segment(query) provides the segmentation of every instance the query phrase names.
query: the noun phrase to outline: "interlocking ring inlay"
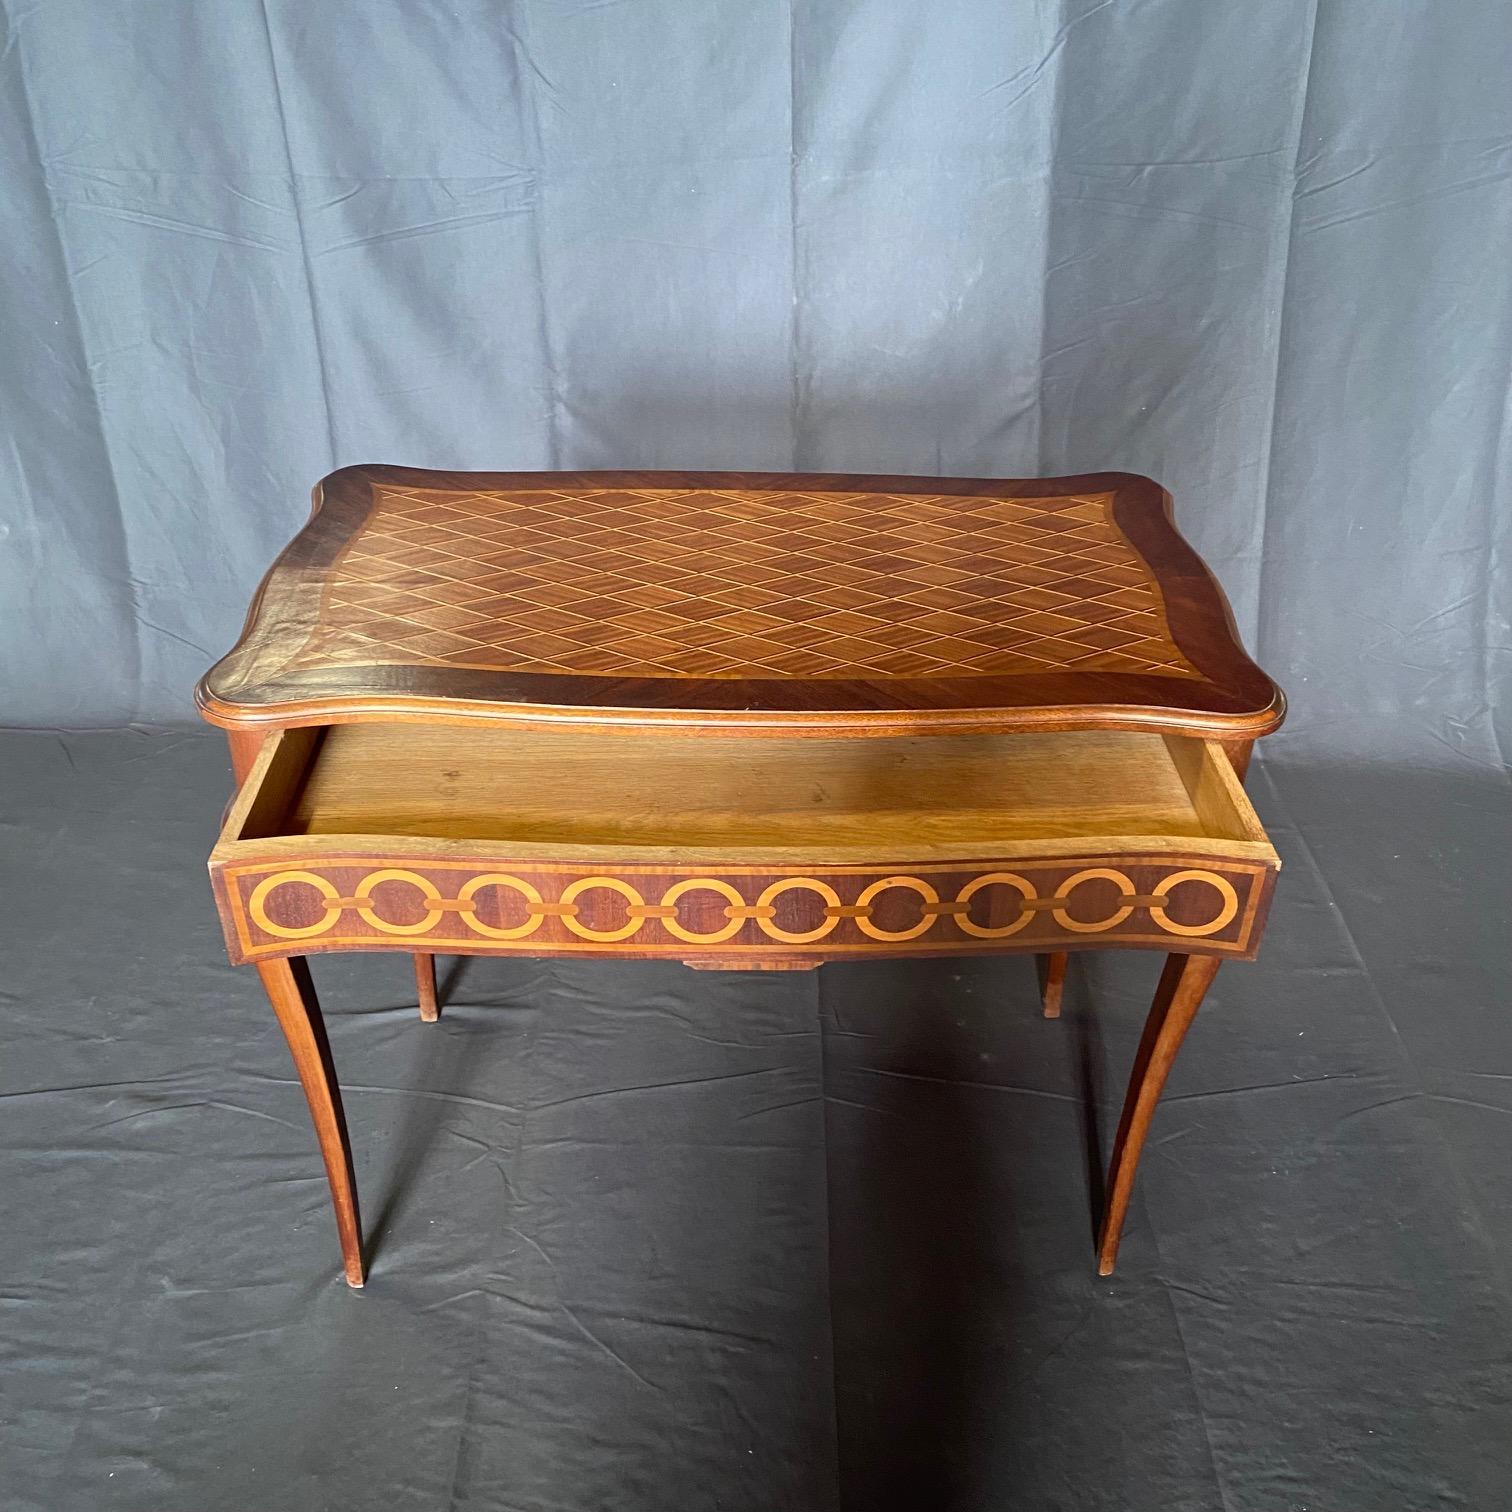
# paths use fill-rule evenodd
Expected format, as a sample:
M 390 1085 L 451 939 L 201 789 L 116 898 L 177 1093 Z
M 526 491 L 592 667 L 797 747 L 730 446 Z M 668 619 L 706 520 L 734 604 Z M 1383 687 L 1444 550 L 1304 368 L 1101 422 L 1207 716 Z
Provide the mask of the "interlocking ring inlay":
M 501 939 L 519 939 L 527 937 L 540 928 L 545 916 L 540 909 L 543 900 L 539 891 L 529 882 L 508 874 L 490 873 L 471 878 L 458 893 L 459 915 L 468 927 L 485 936 Z M 489 886 L 513 889 L 525 899 L 528 912 L 526 921 L 519 925 L 504 927 L 488 924 L 477 917 L 475 901 L 477 892 Z
M 839 896 L 828 884 L 813 878 L 799 877 L 782 879 L 767 886 L 759 896 L 757 906 L 764 909 L 772 906 L 776 898 L 793 889 L 807 889 L 819 895 L 830 910 L 841 908 Z M 802 932 L 789 931 L 777 925 L 774 918 L 758 917 L 758 925 L 764 933 L 782 942 L 798 944 L 812 942 L 827 936 L 839 924 L 839 916 L 831 913 L 813 930 Z
M 307 871 L 293 870 L 274 873 L 262 879 L 253 890 L 248 900 L 248 912 L 254 922 L 268 933 L 280 938 L 293 939 L 310 937 L 328 930 L 341 913 L 340 892 L 326 878 Z M 323 918 L 314 924 L 303 926 L 280 925 L 273 922 L 266 913 L 266 899 L 276 889 L 288 883 L 302 883 L 316 888 L 326 902 L 327 907 Z
M 983 940 L 1002 940 L 1023 930 L 1043 910 L 1064 930 L 1083 935 L 1116 929 L 1139 908 L 1147 909 L 1151 923 L 1172 935 L 1191 938 L 1212 936 L 1227 927 L 1240 912 L 1240 892 L 1230 878 L 1208 869 L 1187 869 L 1167 875 L 1142 897 L 1124 870 L 1090 866 L 1067 876 L 1049 897 L 1041 897 L 1030 879 L 1007 870 L 982 874 L 963 882 L 953 900 L 942 900 L 933 883 L 908 874 L 877 877 L 864 885 L 853 903 L 843 904 L 831 884 L 811 876 L 782 877 L 767 884 L 752 905 L 732 882 L 706 875 L 671 881 L 656 904 L 648 904 L 636 887 L 614 876 L 596 875 L 569 881 L 552 903 L 526 878 L 502 872 L 479 873 L 462 883 L 455 898 L 445 897 L 431 878 L 410 869 L 380 868 L 365 873 L 349 897 L 323 875 L 307 870 L 280 870 L 260 877 L 247 897 L 247 911 L 254 926 L 277 940 L 303 940 L 326 934 L 348 908 L 381 935 L 419 937 L 434 929 L 447 912 L 454 912 L 472 934 L 499 941 L 522 941 L 539 932 L 547 918 L 560 918 L 564 928 L 584 941 L 607 944 L 628 940 L 654 919 L 672 939 L 694 946 L 714 946 L 734 938 L 748 919 L 768 938 L 787 945 L 805 945 L 827 938 L 845 919 L 870 940 L 886 943 L 908 942 L 925 934 L 944 918 L 950 918 L 964 935 Z M 288 884 L 314 887 L 324 905 L 322 917 L 310 924 L 279 924 L 268 913 L 271 895 Z M 1187 924 L 1172 920 L 1165 904 L 1175 887 L 1204 882 L 1218 893 L 1219 910 L 1205 923 Z M 383 918 L 374 900 L 374 890 L 387 881 L 417 888 L 426 908 L 422 918 L 411 924 Z M 1013 888 L 1023 900 L 1017 916 L 1002 925 L 979 924 L 970 917 L 970 905 L 978 893 L 995 885 Z M 596 929 L 581 921 L 578 897 L 599 887 L 617 893 L 627 905 L 626 923 L 614 928 Z M 873 922 L 876 899 L 892 889 L 910 890 L 920 898 L 920 920 L 904 929 L 886 929 Z M 523 900 L 526 917 L 520 924 L 495 925 L 478 917 L 477 896 L 489 886 L 508 890 Z M 1069 912 L 1076 888 L 1101 879 L 1118 887 L 1112 912 L 1100 920 L 1082 921 Z M 823 915 L 812 929 L 793 930 L 776 923 L 776 900 L 793 891 L 810 894 L 822 904 Z M 690 929 L 679 917 L 680 900 L 702 890 L 724 899 L 723 923 L 711 930 Z
M 869 910 L 875 898 L 887 890 L 901 888 L 915 891 L 927 905 L 940 902 L 938 892 L 929 884 L 920 879 L 908 876 L 891 876 L 872 882 L 862 891 L 857 900 L 857 907 Z M 855 921 L 859 929 L 872 938 L 887 942 L 904 941 L 918 937 L 935 923 L 937 915 L 925 910 L 917 924 L 902 930 L 884 930 L 872 923 L 868 914 L 858 914 Z
M 666 891 L 661 900 L 662 905 L 672 907 L 687 893 L 700 890 L 711 891 L 725 898 L 729 906 L 726 910 L 728 922 L 717 931 L 700 933 L 687 929 L 675 916 L 662 918 L 663 927 L 678 939 L 694 944 L 712 944 L 728 940 L 740 930 L 744 921 L 745 899 L 735 888 L 722 880 L 709 878 L 693 878 L 679 881 Z
M 1219 892 L 1221 900 L 1220 910 L 1214 918 L 1202 925 L 1189 925 L 1177 923 L 1168 917 L 1163 903 L 1150 905 L 1150 916 L 1160 927 L 1177 934 L 1196 937 L 1215 933 L 1229 923 L 1238 911 L 1239 902 L 1236 890 L 1227 878 L 1207 870 L 1186 870 L 1166 877 L 1153 888 L 1152 896 L 1163 900 L 1174 887 L 1189 881 L 1201 881 L 1209 884 Z
M 1001 884 L 1016 888 L 1026 902 L 1033 902 L 1038 896 L 1033 886 L 1023 878 L 1012 873 L 996 872 L 977 877 L 963 887 L 957 895 L 957 902 L 968 904 L 978 891 L 991 885 Z M 963 931 L 978 938 L 991 939 L 1007 937 L 1025 928 L 1033 917 L 1033 911 L 1024 907 L 1016 919 L 1003 926 L 982 926 L 972 921 L 968 913 L 957 915 L 956 922 Z
M 354 895 L 359 915 L 366 923 L 384 933 L 399 935 L 412 935 L 427 932 L 441 919 L 444 910 L 435 906 L 443 901 L 441 893 L 429 879 L 412 871 L 401 869 L 382 869 L 368 874 L 363 878 Z M 384 881 L 404 882 L 416 887 L 431 906 L 423 919 L 416 923 L 406 924 L 396 923 L 383 919 L 372 905 L 371 894 L 373 888 Z
M 645 900 L 635 888 L 619 879 L 606 876 L 595 876 L 576 880 L 562 891 L 560 900 L 563 905 L 572 905 L 583 892 L 596 888 L 606 888 L 619 894 L 634 908 L 643 907 Z M 644 917 L 632 914 L 625 924 L 616 929 L 596 930 L 582 924 L 574 912 L 563 914 L 563 921 L 568 929 L 582 938 L 605 943 L 623 940 L 636 933 L 644 925 Z
M 1119 885 L 1122 895 L 1135 895 L 1135 890 L 1132 882 L 1124 872 L 1108 868 L 1089 868 L 1080 871 L 1065 879 L 1057 888 L 1054 896 L 1058 900 L 1068 900 L 1072 891 L 1083 882 L 1098 879 L 1111 881 Z M 1062 927 L 1077 933 L 1099 932 L 1115 927 L 1126 920 L 1133 911 L 1133 906 L 1125 903 L 1104 920 L 1089 922 L 1078 921 L 1071 916 L 1066 905 L 1052 909 L 1052 916 Z

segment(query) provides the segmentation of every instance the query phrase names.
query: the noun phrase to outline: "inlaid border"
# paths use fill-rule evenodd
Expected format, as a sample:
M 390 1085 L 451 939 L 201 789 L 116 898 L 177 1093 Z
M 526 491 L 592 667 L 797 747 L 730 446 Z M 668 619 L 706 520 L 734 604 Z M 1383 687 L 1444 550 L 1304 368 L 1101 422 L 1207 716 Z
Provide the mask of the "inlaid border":
M 556 718 L 827 730 L 872 729 L 903 718 L 913 732 L 974 727 L 1003 733 L 1032 728 L 1139 728 L 1246 737 L 1264 735 L 1280 725 L 1286 705 L 1278 687 L 1243 653 L 1222 589 L 1171 520 L 1169 496 L 1154 481 L 1134 474 L 1102 473 L 1047 479 L 972 479 L 917 476 L 643 472 L 535 473 L 458 473 L 368 466 L 343 469 L 317 485 L 315 514 L 276 561 L 259 588 L 238 645 L 204 677 L 195 695 L 204 717 L 225 727 L 441 713 L 457 718 Z M 287 667 L 305 641 L 288 628 L 310 624 L 318 609 L 327 570 L 373 509 L 377 484 L 399 487 L 480 491 L 543 487 L 800 488 L 811 491 L 1037 498 L 1112 491 L 1115 523 L 1159 584 L 1173 641 L 1200 677 L 1061 672 L 983 677 L 867 680 L 629 678 L 375 664 L 290 672 Z
M 823 959 L 868 954 L 922 954 L 1118 945 L 1247 956 L 1255 951 L 1274 869 L 1263 863 L 1194 856 L 1091 856 L 1040 861 L 941 863 L 885 869 L 873 865 L 817 867 L 621 865 L 341 856 L 224 863 L 213 869 L 233 961 L 334 949 L 402 949 L 479 954 L 601 954 L 689 958 L 705 953 L 723 958 L 793 953 Z M 1088 885 L 1119 889 L 1090 914 Z

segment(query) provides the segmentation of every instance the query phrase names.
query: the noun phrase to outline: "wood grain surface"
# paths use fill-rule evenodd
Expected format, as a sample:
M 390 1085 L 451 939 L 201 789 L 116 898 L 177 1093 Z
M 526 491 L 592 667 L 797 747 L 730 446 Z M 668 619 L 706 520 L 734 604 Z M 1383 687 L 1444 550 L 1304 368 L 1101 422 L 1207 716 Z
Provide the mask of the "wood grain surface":
M 1254 954 L 1278 861 L 1218 744 L 1129 732 L 849 741 L 681 739 L 663 732 L 605 740 L 585 733 L 378 726 L 282 731 L 270 738 L 231 809 L 210 865 L 232 958 L 241 961 L 344 948 L 485 954 L 649 956 L 750 962 L 1125 945 L 1244 957 Z
M 297 854 L 334 836 L 338 845 L 377 835 L 397 850 L 485 842 L 510 844 L 521 855 L 633 860 L 865 861 L 887 856 L 920 861 L 1009 851 L 1026 843 L 1040 853 L 1083 851 L 1091 838 L 1248 856 L 1274 854 L 1237 778 L 1217 744 L 1134 732 L 1061 732 L 1027 736 L 889 737 L 870 741 L 679 738 L 664 732 L 627 732 L 612 741 L 579 731 L 361 725 L 294 729 L 273 734 L 228 815 L 221 845 L 257 843 L 271 854 Z
M 205 716 L 226 726 L 409 717 L 726 725 L 854 734 L 897 727 L 918 730 L 1139 727 L 1252 738 L 1277 726 L 1285 708 L 1278 690 L 1241 651 L 1222 592 L 1171 522 L 1168 496 L 1151 480 L 1121 473 L 1038 480 L 680 473 L 459 474 L 363 466 L 334 473 L 315 489 L 315 514 L 265 578 L 238 646 L 203 679 L 198 697 Z

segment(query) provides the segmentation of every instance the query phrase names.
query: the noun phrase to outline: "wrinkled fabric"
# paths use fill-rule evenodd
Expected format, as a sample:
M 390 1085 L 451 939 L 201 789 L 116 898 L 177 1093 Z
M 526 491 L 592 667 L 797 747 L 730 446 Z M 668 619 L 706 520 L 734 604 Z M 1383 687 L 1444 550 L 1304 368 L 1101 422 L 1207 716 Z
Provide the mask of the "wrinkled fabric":
M 254 972 L 227 965 L 202 863 L 230 777 L 222 740 L 205 732 L 1 735 L 6 1054 L 0 1062 L 0 1501 L 7 1512 L 312 1512 L 424 1507 L 446 1512 L 1058 1508 L 1087 1512 L 1273 1512 L 1280 1507 L 1496 1509 L 1512 1496 L 1512 1289 L 1505 1258 L 1512 1236 L 1512 1021 L 1505 988 L 1512 816 L 1506 784 L 1474 773 L 1262 763 L 1250 783 L 1285 865 L 1260 960 L 1224 965 L 1177 1062 L 1147 1148 L 1116 1277 L 1093 1275 L 1093 1217 L 1122 1089 L 1162 958 L 1130 950 L 1077 956 L 1061 1020 L 1042 1019 L 1029 957 L 828 965 L 813 973 L 706 973 L 662 962 L 441 960 L 442 1019 L 422 1025 L 402 954 L 314 959 L 351 1131 L 372 1270 L 361 1294 L 343 1285 L 325 1181 L 293 1068 Z
M 3 3 L 0 199 L 14 275 L 0 291 L 0 465 L 6 724 L 73 726 L 182 718 L 195 677 L 228 646 L 266 562 L 303 519 L 311 482 L 337 465 L 378 461 L 455 468 L 695 467 L 1031 475 L 1110 468 L 1149 472 L 1173 489 L 1183 525 L 1222 576 L 1251 647 L 1293 697 L 1292 739 L 1367 754 L 1387 744 L 1448 765 L 1506 758 L 1508 387 L 1512 334 L 1512 9 L 1494 0 L 1389 8 L 1359 0 L 1287 0 L 1259 7 L 1194 0 L 903 7 L 875 0 L 705 5 L 639 0 L 308 6 L 277 0 Z
M 401 1505 L 473 1512 L 1020 1508 L 1088 1512 L 1489 1509 L 1512 1504 L 1512 1214 L 1507 729 L 1512 9 L 1489 0 L 1409 8 L 1336 0 L 777 5 L 565 0 L 299 6 L 284 0 L 0 0 L 0 203 L 11 275 L 0 285 L 0 722 L 61 732 L 0 735 L 0 1506 L 7 1512 L 358 1512 Z M 342 1286 L 325 1183 L 296 1078 L 254 973 L 226 965 L 203 867 L 230 776 L 214 732 L 68 731 L 183 721 L 194 679 L 233 641 L 254 584 L 332 467 L 374 461 L 454 468 L 685 467 L 1020 475 L 1123 468 L 1161 478 L 1294 711 L 1250 781 L 1286 865 L 1260 961 L 1225 966 L 1176 1067 L 1147 1151 L 1116 1278 L 1092 1275 L 1092 1224 L 1117 1107 L 1159 961 L 1136 952 L 1077 957 L 1062 1021 L 1041 1019 L 1026 959 L 838 964 L 808 974 L 698 974 L 665 962 L 443 961 L 443 1019 L 421 1026 L 403 956 L 316 960 L 345 1096 L 373 1267 L 363 1294 Z

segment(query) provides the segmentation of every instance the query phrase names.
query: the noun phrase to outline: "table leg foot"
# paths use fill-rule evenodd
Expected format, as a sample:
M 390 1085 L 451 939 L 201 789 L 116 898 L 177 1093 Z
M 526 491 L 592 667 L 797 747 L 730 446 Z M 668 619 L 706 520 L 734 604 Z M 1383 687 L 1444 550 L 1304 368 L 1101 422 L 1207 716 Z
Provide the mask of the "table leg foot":
M 437 1022 L 440 1012 L 437 990 L 434 956 L 426 953 L 416 953 L 413 957 L 417 986 L 420 1017 L 425 1022 Z
M 365 1281 L 355 1177 L 339 1089 L 319 1007 L 306 963 L 300 958 L 259 962 L 256 968 L 287 1040 L 308 1104 L 328 1178 L 343 1258 L 345 1277 L 350 1287 L 361 1287 Z
M 1064 985 L 1069 957 L 1067 952 L 1039 953 L 1036 958 L 1044 1017 L 1052 1019 L 1060 1017 Z
M 1107 1205 L 1098 1248 L 1098 1273 L 1105 1276 L 1113 1273 L 1139 1159 L 1154 1111 L 1174 1059 L 1221 961 L 1218 957 L 1173 954 L 1168 957 L 1136 1056 L 1114 1147 L 1107 1186 Z

